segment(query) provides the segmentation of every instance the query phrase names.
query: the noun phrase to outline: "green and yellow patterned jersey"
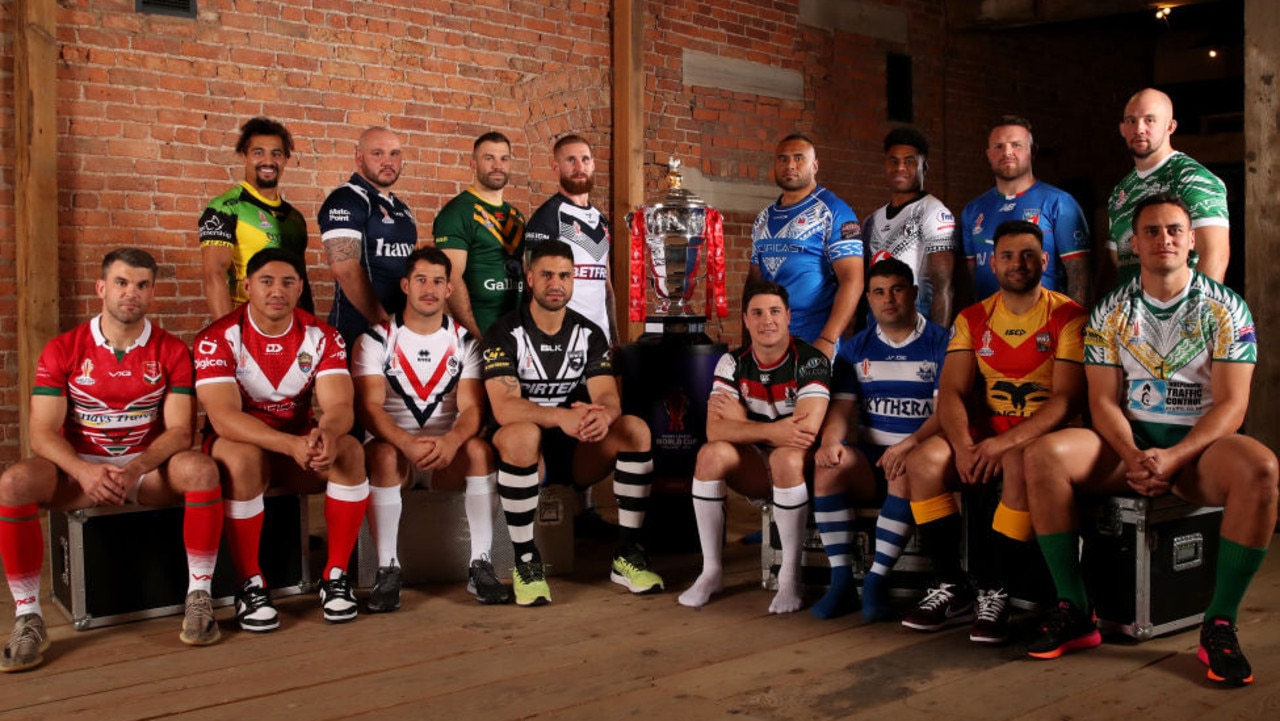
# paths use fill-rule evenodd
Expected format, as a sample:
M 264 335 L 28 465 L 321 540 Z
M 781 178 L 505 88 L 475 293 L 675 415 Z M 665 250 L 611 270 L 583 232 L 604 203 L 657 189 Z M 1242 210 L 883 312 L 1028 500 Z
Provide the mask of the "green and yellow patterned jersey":
M 1166 448 L 1178 443 L 1213 405 L 1211 378 L 1213 362 L 1256 363 L 1256 337 L 1253 319 L 1243 299 L 1228 288 L 1195 271 L 1185 291 L 1165 304 L 1142 292 L 1140 279 L 1135 277 L 1104 298 L 1091 314 L 1085 335 L 1085 364 L 1120 367 L 1124 371 L 1121 405 L 1130 421 L 1139 448 Z
M 1182 198 L 1190 210 L 1192 228 L 1211 226 L 1229 227 L 1229 220 L 1225 185 L 1220 179 L 1199 163 L 1182 152 L 1175 151 L 1158 166 L 1145 172 L 1139 172 L 1136 168 L 1130 171 L 1113 190 L 1108 203 L 1110 229 L 1109 248 L 1118 254 L 1122 281 L 1136 274 L 1137 258 L 1133 250 L 1133 210 L 1139 201 L 1151 195 L 1162 192 L 1171 192 Z
M 199 221 L 199 238 L 201 246 L 210 245 L 225 246 L 232 250 L 232 264 L 228 271 L 228 283 L 233 303 L 238 306 L 248 301 L 241 284 L 248 260 L 259 251 L 268 247 L 280 247 L 292 252 L 305 262 L 307 239 L 306 220 L 294 207 L 282 199 L 272 201 L 263 197 L 248 183 L 243 181 L 209 203 Z M 298 306 L 311 312 L 313 308 L 309 286 L 306 286 Z
M 435 245 L 444 250 L 459 250 L 468 254 L 463 277 L 470 299 L 473 314 L 481 333 L 486 333 L 497 318 L 519 307 L 524 282 L 522 257 L 525 217 L 509 203 L 490 205 L 469 189 L 454 198 L 439 211 L 432 226 Z

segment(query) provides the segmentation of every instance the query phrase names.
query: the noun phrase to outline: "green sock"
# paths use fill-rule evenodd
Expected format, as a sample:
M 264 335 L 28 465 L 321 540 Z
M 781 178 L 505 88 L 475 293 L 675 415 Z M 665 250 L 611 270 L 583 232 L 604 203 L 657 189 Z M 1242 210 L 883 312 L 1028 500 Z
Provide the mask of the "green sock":
M 1059 533 L 1039 535 L 1037 539 L 1054 581 L 1058 597 L 1069 601 L 1082 611 L 1090 610 L 1087 591 L 1080 568 L 1078 554 L 1079 544 L 1078 535 L 1074 530 Z
M 1267 548 L 1250 548 L 1222 537 L 1220 544 L 1214 592 L 1209 605 L 1205 611 L 1205 620 L 1217 617 L 1225 618 L 1234 624 L 1243 597 L 1253 577 L 1261 565 L 1266 554 Z

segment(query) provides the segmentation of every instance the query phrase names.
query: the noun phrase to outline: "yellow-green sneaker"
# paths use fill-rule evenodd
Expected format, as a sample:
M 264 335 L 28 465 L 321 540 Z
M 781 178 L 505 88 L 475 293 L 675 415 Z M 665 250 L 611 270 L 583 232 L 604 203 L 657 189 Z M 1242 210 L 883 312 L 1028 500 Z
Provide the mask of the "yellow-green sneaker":
M 664 583 L 661 577 L 649 569 L 648 559 L 643 550 L 637 547 L 633 547 L 620 553 L 613 558 L 610 577 L 611 581 L 625 587 L 633 593 L 639 594 L 654 593 L 664 590 Z
M 526 563 L 517 563 L 512 574 L 515 599 L 516 604 L 522 606 L 536 606 L 549 604 L 551 600 L 549 585 L 546 580 L 545 565 L 539 562 L 528 562 Z

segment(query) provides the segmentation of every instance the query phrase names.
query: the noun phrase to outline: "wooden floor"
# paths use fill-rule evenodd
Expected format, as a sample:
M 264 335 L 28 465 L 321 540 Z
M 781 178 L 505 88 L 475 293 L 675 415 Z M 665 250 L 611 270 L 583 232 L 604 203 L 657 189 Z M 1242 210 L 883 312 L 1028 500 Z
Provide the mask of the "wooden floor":
M 779 617 L 766 613 L 771 594 L 760 589 L 759 548 L 731 543 L 726 550 L 728 592 L 700 611 L 677 606 L 674 593 L 635 597 L 607 581 L 607 547 L 579 542 L 576 574 L 552 580 L 554 604 L 542 608 L 481 607 L 458 584 L 409 589 L 403 610 L 334 627 L 324 624 L 314 595 L 280 601 L 282 629 L 257 637 L 233 629 L 229 609 L 222 609 L 224 640 L 214 647 L 191 649 L 179 643 L 177 617 L 77 633 L 46 600 L 53 644 L 44 666 L 30 673 L 0 676 L 0 719 L 357 719 L 663 719 L 890 719 L 897 721 L 964 719 L 1153 719 L 1280 719 L 1280 557 L 1269 558 L 1246 599 L 1240 632 L 1259 681 L 1240 691 L 1211 687 L 1194 655 L 1196 634 L 1185 633 L 1140 644 L 1109 642 L 1099 649 L 1051 662 L 1024 660 L 1014 648 L 976 648 L 962 628 L 933 635 L 911 632 L 896 624 L 863 625 L 859 617 L 820 622 L 805 612 Z M 654 566 L 680 591 L 696 576 L 699 559 L 693 555 L 656 557 Z M 730 539 L 751 528 L 752 511 L 735 506 Z

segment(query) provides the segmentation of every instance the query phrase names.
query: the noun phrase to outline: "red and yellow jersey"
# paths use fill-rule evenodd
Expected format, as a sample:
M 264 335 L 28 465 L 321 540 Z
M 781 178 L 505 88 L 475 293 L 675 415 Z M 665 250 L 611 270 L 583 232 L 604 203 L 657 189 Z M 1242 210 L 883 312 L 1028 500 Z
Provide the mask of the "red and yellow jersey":
M 1033 309 L 1021 315 L 1012 314 L 1003 303 L 1003 292 L 998 292 L 980 303 L 968 307 L 957 315 L 947 353 L 972 352 L 974 356 L 994 431 L 1001 432 L 1033 414 L 1052 395 L 1053 371 L 1055 361 L 1083 364 L 1083 329 L 1087 315 L 1083 308 L 1065 295 L 1044 289 Z

